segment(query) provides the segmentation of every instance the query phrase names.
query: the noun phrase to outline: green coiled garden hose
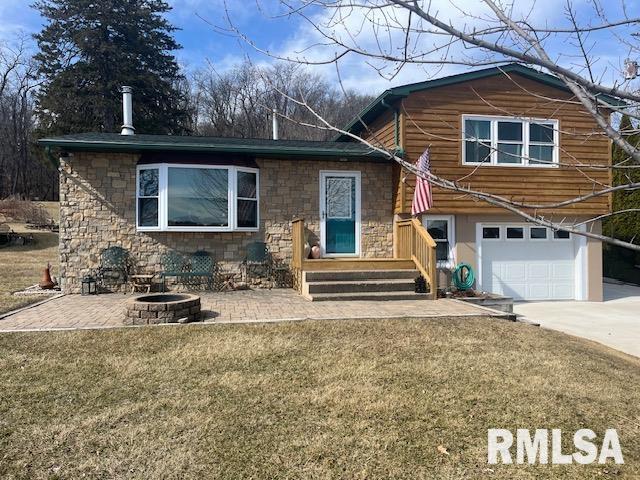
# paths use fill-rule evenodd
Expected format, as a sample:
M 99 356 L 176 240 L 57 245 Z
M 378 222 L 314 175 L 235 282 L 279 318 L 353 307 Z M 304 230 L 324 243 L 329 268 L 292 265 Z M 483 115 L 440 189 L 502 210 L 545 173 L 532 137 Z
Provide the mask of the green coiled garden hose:
M 469 264 L 463 263 L 459 263 L 455 268 L 453 272 L 452 279 L 453 283 L 458 290 L 464 291 L 470 289 L 473 285 L 475 280 L 475 276 L 474 272 L 472 268 Z

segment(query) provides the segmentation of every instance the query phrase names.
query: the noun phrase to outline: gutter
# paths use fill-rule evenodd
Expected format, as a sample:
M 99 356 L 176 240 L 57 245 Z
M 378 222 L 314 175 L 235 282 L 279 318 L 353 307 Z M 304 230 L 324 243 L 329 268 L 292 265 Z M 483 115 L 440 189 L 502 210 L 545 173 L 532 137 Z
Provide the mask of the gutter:
M 202 152 L 237 153 L 257 155 L 284 155 L 288 154 L 296 155 L 367 158 L 386 159 L 386 157 L 374 151 L 367 152 L 342 151 L 330 149 L 304 149 L 293 147 L 268 147 L 258 148 L 239 145 L 235 146 L 184 144 L 146 143 L 138 144 L 104 141 L 83 141 L 46 139 L 38 140 L 39 144 L 44 145 L 49 156 L 52 147 L 73 150 L 82 150 L 89 151 L 93 150 L 126 152 L 147 151 L 179 151 Z

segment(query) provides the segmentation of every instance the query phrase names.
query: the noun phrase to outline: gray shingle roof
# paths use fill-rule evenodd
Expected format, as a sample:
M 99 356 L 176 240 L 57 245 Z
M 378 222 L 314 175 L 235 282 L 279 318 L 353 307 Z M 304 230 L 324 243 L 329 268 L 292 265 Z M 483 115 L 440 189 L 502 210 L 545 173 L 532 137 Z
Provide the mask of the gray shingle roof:
M 355 158 L 365 158 L 374 161 L 387 161 L 388 157 L 382 153 L 371 149 L 363 144 L 352 142 L 286 140 L 256 139 L 215 137 L 183 136 L 137 134 L 129 136 L 112 133 L 81 133 L 41 139 L 37 143 L 47 147 L 55 147 L 70 151 L 108 151 L 131 152 L 154 151 L 178 151 L 244 154 L 256 156 L 287 156 Z

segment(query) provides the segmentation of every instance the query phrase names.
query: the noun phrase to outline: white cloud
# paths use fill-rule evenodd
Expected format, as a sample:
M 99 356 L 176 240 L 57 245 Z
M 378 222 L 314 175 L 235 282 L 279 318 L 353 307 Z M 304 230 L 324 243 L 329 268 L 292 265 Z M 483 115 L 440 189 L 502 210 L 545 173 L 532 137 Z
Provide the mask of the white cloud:
M 40 18 L 38 13 L 20 1 L 16 1 L 0 0 L 0 41 L 11 42 L 15 41 L 20 36 L 26 37 L 40 29 Z
M 376 52 L 399 56 L 405 40 L 404 31 L 400 28 L 388 30 L 374 26 L 389 22 L 393 25 L 406 25 L 408 14 L 406 10 L 395 8 L 376 10 L 364 8 L 351 8 L 341 14 L 334 9 L 310 11 L 308 16 L 315 25 L 322 26 L 322 30 L 348 45 L 370 52 Z M 339 61 L 341 79 L 346 87 L 371 93 L 378 93 L 392 86 L 422 81 L 468 70 L 473 67 L 444 64 L 429 65 L 407 64 L 397 74 L 393 75 L 398 65 L 386 60 L 370 58 L 350 52 Z M 432 0 L 423 4 L 430 4 L 431 12 L 440 20 L 468 30 L 473 28 L 480 29 L 496 25 L 494 14 L 484 2 L 459 0 Z M 281 56 L 315 62 L 326 60 L 342 50 L 338 45 L 334 44 L 306 22 L 302 22 L 291 36 L 277 51 Z M 517 19 L 525 18 L 533 25 L 550 26 L 568 26 L 563 10 L 557 0 L 539 0 L 535 3 L 517 0 L 512 7 L 511 16 Z M 448 37 L 424 33 L 419 39 L 419 47 L 416 51 L 426 52 L 447 42 Z M 563 55 L 565 65 L 576 49 L 566 42 L 555 40 L 548 45 L 550 53 Z M 464 55 L 473 55 L 477 58 L 484 58 L 485 52 L 467 50 L 460 42 L 446 51 L 447 59 L 459 59 Z M 591 23 L 598 23 L 586 0 L 574 1 L 574 7 L 587 14 Z M 309 66 L 313 70 L 336 80 L 335 65 Z M 439 61 L 443 54 L 441 50 L 427 56 L 430 60 Z M 414 16 L 412 25 L 418 24 Z M 603 68 L 604 62 L 598 67 Z

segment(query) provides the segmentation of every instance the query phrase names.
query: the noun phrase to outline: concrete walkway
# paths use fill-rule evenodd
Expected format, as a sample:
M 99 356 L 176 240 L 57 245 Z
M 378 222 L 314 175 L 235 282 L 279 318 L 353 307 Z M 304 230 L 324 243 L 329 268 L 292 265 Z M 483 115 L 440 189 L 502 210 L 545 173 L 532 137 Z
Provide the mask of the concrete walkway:
M 524 302 L 514 305 L 514 312 L 523 316 L 527 319 L 539 323 L 545 328 L 549 328 L 596 341 L 629 354 L 640 357 L 640 287 L 622 285 L 604 284 L 604 302 L 579 302 L 575 301 L 537 302 Z
M 402 301 L 337 301 L 309 302 L 290 289 L 273 289 L 214 293 L 210 292 L 199 292 L 206 323 L 224 323 L 316 319 L 396 318 L 401 317 L 448 317 L 493 315 L 490 311 L 451 299 Z M 0 319 L 0 332 L 123 327 L 124 302 L 132 296 L 114 293 L 94 296 L 66 295 Z

